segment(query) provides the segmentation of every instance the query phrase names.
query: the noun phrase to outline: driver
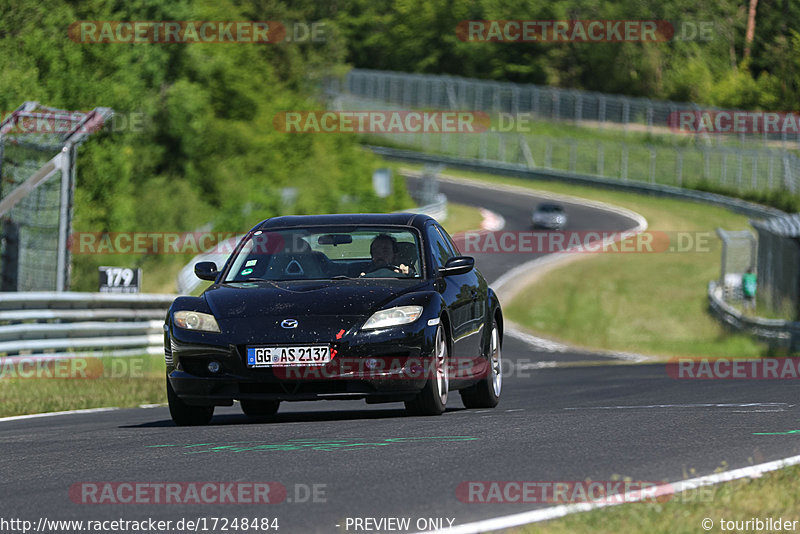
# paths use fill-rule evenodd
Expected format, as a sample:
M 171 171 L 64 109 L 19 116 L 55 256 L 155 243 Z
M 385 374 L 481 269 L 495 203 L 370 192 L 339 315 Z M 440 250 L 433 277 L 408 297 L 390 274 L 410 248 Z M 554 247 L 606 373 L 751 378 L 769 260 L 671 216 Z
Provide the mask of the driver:
M 381 269 L 388 269 L 396 273 L 409 274 L 409 267 L 404 264 L 396 264 L 397 243 L 394 237 L 387 234 L 380 234 L 373 239 L 370 248 L 370 252 L 372 260 L 366 271 L 361 273 L 361 275 Z

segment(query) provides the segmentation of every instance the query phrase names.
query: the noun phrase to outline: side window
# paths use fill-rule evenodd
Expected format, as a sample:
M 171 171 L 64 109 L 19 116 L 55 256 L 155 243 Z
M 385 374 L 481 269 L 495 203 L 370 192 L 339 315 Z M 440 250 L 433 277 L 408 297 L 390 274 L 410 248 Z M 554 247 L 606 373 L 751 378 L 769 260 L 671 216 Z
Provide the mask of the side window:
M 441 227 L 437 227 L 439 231 L 443 236 L 445 241 L 449 246 L 452 256 L 460 256 L 461 254 L 458 248 L 452 240 L 448 233 Z
M 444 266 L 448 259 L 454 256 L 454 254 L 451 246 L 438 230 L 435 225 L 431 224 L 426 228 L 426 234 L 432 253 L 434 265 L 438 268 Z

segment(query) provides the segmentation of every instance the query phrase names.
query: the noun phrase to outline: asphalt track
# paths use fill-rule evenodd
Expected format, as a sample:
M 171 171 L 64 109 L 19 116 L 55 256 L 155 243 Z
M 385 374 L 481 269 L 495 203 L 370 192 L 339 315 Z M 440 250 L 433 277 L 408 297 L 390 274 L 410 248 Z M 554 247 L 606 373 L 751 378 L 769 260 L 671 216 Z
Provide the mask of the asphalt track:
M 113 520 L 277 517 L 281 533 L 389 532 L 385 530 L 347 528 L 347 518 L 410 518 L 411 532 L 420 518 L 450 518 L 457 524 L 548 506 L 544 503 L 513 504 L 465 503 L 458 499 L 457 488 L 464 481 L 552 481 L 609 480 L 621 477 L 644 481 L 673 481 L 800 454 L 800 412 L 794 403 L 799 389 L 793 381 L 737 380 L 674 380 L 661 365 L 603 365 L 541 369 L 523 365 L 506 366 L 501 404 L 494 410 L 465 410 L 455 394 L 442 417 L 406 417 L 400 404 L 367 405 L 359 401 L 285 403 L 276 418 L 261 420 L 246 419 L 235 407 L 218 409 L 210 427 L 175 428 L 165 407 L 113 411 L 0 422 L 0 519 L 52 519 Z M 69 490 L 76 482 L 278 482 L 287 488 L 286 500 L 270 504 L 85 504 L 71 500 Z M 505 216 L 508 229 L 526 229 L 532 200 L 510 194 L 442 185 L 451 201 L 487 207 Z M 571 229 L 623 229 L 629 221 L 592 209 L 567 205 Z M 570 354 L 540 352 L 508 336 L 502 356 L 510 364 L 570 359 Z M 496 254 L 478 258 L 478 264 L 491 281 L 521 258 Z M 316 484 L 317 498 L 306 498 Z

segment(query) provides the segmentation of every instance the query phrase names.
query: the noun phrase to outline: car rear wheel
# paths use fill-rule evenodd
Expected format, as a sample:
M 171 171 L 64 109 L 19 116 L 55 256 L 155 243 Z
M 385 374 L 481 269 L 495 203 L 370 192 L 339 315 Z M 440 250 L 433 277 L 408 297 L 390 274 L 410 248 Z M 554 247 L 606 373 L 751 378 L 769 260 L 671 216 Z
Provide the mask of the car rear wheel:
M 214 412 L 214 406 L 192 406 L 187 404 L 178 397 L 171 385 L 169 378 L 166 385 L 169 409 L 173 421 L 179 426 L 197 426 L 209 424 Z
M 500 339 L 499 330 L 496 322 L 493 322 L 490 343 L 490 350 L 488 360 L 489 367 L 484 377 L 475 385 L 460 391 L 461 397 L 464 405 L 468 408 L 493 408 L 498 404 L 502 386 L 501 344 Z
M 240 401 L 241 408 L 244 414 L 250 417 L 262 417 L 275 415 L 279 409 L 280 401 L 276 401 L 244 400 Z
M 449 390 L 449 353 L 448 342 L 444 329 L 440 323 L 436 332 L 434 349 L 432 357 L 432 372 L 420 394 L 414 400 L 405 402 L 406 410 L 412 415 L 440 415 L 445 411 Z

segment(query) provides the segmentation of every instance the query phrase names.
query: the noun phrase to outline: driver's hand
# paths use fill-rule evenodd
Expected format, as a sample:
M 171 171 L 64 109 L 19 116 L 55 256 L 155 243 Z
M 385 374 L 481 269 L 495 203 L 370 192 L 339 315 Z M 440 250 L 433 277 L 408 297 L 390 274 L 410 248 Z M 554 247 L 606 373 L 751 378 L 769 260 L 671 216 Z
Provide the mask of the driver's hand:
M 410 269 L 408 268 L 410 267 L 404 264 L 401 264 L 397 266 L 398 268 L 398 272 L 404 274 L 409 274 Z

